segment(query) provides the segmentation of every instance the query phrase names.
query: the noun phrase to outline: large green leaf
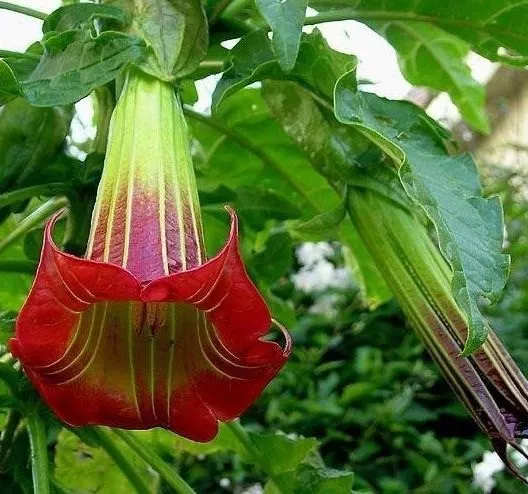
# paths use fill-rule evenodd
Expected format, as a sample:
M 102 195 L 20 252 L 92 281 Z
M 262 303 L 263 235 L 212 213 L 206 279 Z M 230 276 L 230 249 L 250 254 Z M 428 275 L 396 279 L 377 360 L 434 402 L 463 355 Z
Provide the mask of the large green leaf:
M 452 291 L 455 299 L 468 318 L 469 328 L 464 354 L 469 354 L 483 343 L 487 335 L 487 325 L 478 305 L 482 298 L 494 303 L 499 298 L 506 281 L 509 270 L 509 257 L 502 253 L 503 233 L 502 209 L 499 198 L 484 199 L 481 195 L 481 189 L 475 163 L 470 155 L 448 156 L 442 142 L 444 131 L 419 108 L 410 103 L 386 100 L 375 95 L 357 91 L 355 75 L 350 73 L 339 80 L 335 92 L 335 115 L 341 122 L 352 125 L 392 158 L 398 167 L 401 181 L 408 195 L 421 206 L 435 225 L 441 250 L 453 269 Z
M 286 74 L 281 70 L 277 56 L 273 50 L 269 39 L 264 31 L 258 31 L 245 36 L 230 52 L 230 65 L 217 85 L 213 94 L 213 107 L 217 107 L 222 100 L 242 88 L 256 81 L 264 79 L 293 79 L 303 83 L 319 94 L 329 97 L 333 92 L 335 82 L 341 75 L 356 66 L 356 60 L 354 56 L 340 53 L 329 49 L 328 44 L 320 32 L 316 29 L 309 35 L 303 35 L 296 64 L 292 71 Z
M 134 492 L 134 488 L 119 468 L 106 453 L 103 449 L 93 447 L 83 443 L 75 434 L 63 428 L 58 437 L 54 459 L 55 464 L 54 476 L 61 486 L 74 492 L 106 494 L 127 494 Z M 134 466 L 136 471 L 152 489 L 152 493 L 157 491 L 159 482 L 156 475 L 152 471 L 134 452 L 126 451 L 127 456 Z M 125 443 L 116 439 L 121 448 L 126 448 Z
M 144 47 L 143 41 L 136 37 L 121 33 L 106 30 L 94 39 L 88 31 L 74 30 L 69 30 L 48 38 L 43 42 L 45 51 L 37 67 L 29 77 L 21 82 L 25 96 L 34 106 L 56 106 L 72 103 L 88 95 L 92 90 L 113 80 L 124 67 L 137 60 L 143 55 Z
M 0 59 L 0 107 L 18 96 L 23 95 L 19 84 L 12 70 L 7 63 Z
M 47 169 L 61 149 L 68 132 L 72 115 L 68 108 L 35 108 L 22 98 L 18 98 L 5 105 L 0 112 L 0 193 L 13 189 L 26 186 L 38 176 L 38 184 L 47 181 Z
M 337 492 L 342 493 L 351 492 L 354 476 L 352 472 L 332 470 L 326 467 L 317 451 L 318 441 L 312 438 L 292 437 L 279 434 L 251 434 L 250 438 L 263 455 L 266 466 L 266 472 L 270 475 L 271 479 L 265 487 L 265 494 L 294 494 L 300 492 L 309 492 L 315 494 L 321 494 Z
M 126 24 L 128 17 L 125 12 L 116 6 L 87 3 L 79 3 L 60 7 L 45 18 L 42 29 L 45 34 L 54 31 L 61 32 L 79 28 L 88 23 L 92 22 L 96 19 L 108 19 L 116 22 L 120 24 Z
M 241 134 L 253 144 L 264 150 L 269 159 L 264 161 L 258 156 L 232 139 L 217 131 L 212 130 L 203 124 L 193 124 L 194 134 L 205 149 L 206 162 L 198 165 L 200 187 L 210 189 L 224 185 L 235 190 L 241 186 L 265 187 L 285 197 L 296 205 L 302 213 L 301 219 L 308 220 L 324 213 L 333 211 L 341 205 L 341 197 L 314 168 L 295 144 L 271 118 L 266 104 L 257 89 L 248 89 L 239 92 L 227 99 L 219 106 L 215 119 Z M 355 274 L 357 280 L 363 288 L 367 302 L 374 306 L 390 298 L 390 292 L 374 264 L 351 222 L 348 218 L 337 229 L 336 239 L 352 249 L 357 258 L 359 268 Z M 328 239 L 332 232 L 326 231 L 317 233 L 311 232 L 297 232 L 300 239 Z
M 432 0 L 419 0 L 412 2 L 404 0 L 359 0 L 352 3 L 347 0 L 311 0 L 309 5 L 321 13 L 320 20 L 329 19 L 353 19 L 367 23 L 382 21 L 399 21 L 407 23 L 426 22 L 435 25 L 468 42 L 474 50 L 489 59 L 524 66 L 528 60 L 528 32 L 525 21 L 528 15 L 528 5 L 525 0 L 485 0 L 446 0 L 442 1 Z
M 430 24 L 418 22 L 389 21 L 385 23 L 369 23 L 392 44 L 399 54 L 400 67 L 406 79 L 414 85 L 427 86 L 435 90 L 448 92 L 455 104 L 459 108 L 464 119 L 478 131 L 486 133 L 490 130 L 487 116 L 485 110 L 485 92 L 483 86 L 473 79 L 469 67 L 464 60 L 470 49 L 470 45 L 442 29 Z
M 33 277 L 31 275 L 15 273 L 10 273 L 2 272 L 0 275 L 0 312 L 7 310 L 10 311 L 18 311 L 21 307 L 28 293 L 33 281 Z M 0 261 L 5 260 L 22 260 L 26 259 L 23 246 L 23 241 L 18 241 L 3 251 L 0 255 Z M 18 225 L 16 218 L 10 215 L 0 226 L 0 242 Z
M 272 45 L 279 58 L 280 65 L 283 70 L 288 71 L 294 67 L 299 48 L 302 29 L 304 21 L 308 0 L 256 0 L 256 4 L 260 12 L 272 28 L 273 32 L 273 36 Z

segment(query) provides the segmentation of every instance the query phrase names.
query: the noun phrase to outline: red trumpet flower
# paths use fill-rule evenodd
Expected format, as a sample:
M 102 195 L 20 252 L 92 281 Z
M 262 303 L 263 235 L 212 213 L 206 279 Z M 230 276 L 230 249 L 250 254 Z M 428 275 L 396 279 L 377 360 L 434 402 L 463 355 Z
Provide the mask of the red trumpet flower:
M 123 428 L 142 429 L 160 426 L 197 441 L 211 440 L 216 434 L 219 421 L 229 421 L 239 416 L 259 395 L 284 364 L 290 352 L 290 338 L 285 330 L 286 348 L 262 339 L 273 323 L 268 308 L 245 271 L 238 248 L 237 218 L 232 209 L 230 237 L 219 255 L 206 262 L 203 246 L 200 213 L 187 131 L 179 101 L 171 85 L 135 72 L 130 72 L 113 115 L 105 164 L 93 217 L 86 260 L 61 252 L 53 242 L 52 231 L 56 216 L 46 226 L 40 263 L 32 290 L 18 318 L 15 337 L 10 343 L 13 354 L 20 359 L 26 372 L 46 402 L 64 422 L 76 426 L 99 424 Z

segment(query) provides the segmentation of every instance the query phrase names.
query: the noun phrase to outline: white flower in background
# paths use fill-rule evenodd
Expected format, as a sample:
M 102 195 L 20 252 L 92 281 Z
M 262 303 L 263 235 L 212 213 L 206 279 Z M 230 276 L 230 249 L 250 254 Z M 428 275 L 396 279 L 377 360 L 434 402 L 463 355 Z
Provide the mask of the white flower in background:
M 296 253 L 299 262 L 302 266 L 300 270 L 291 277 L 292 281 L 297 289 L 307 293 L 322 292 L 330 288 L 341 289 L 348 288 L 352 283 L 351 277 L 349 271 L 345 268 L 336 268 L 327 258 L 334 254 L 334 249 L 329 243 L 325 242 L 313 243 L 309 242 L 303 244 L 298 248 Z
M 326 242 L 321 242 L 315 243 L 311 242 L 307 242 L 300 245 L 297 249 L 296 253 L 299 263 L 305 267 L 309 267 L 322 261 L 333 255 L 334 250 L 330 244 Z
M 260 483 L 256 483 L 248 488 L 241 492 L 241 494 L 264 494 L 264 490 L 262 485 Z
M 505 465 L 500 458 L 495 452 L 487 451 L 483 454 L 483 460 L 473 466 L 473 486 L 480 488 L 483 493 L 487 494 L 491 493 L 496 484 L 494 477 L 495 474 L 505 469 Z M 514 465 L 518 468 L 522 468 L 528 465 L 528 461 L 522 454 L 517 451 L 513 451 L 511 454 L 511 459 Z M 524 448 L 528 447 L 528 439 L 523 439 L 520 443 L 520 447 Z
M 309 313 L 314 314 L 318 314 L 323 315 L 329 318 L 333 318 L 337 316 L 337 312 L 336 305 L 339 301 L 341 297 L 338 294 L 332 293 L 330 294 L 324 294 L 317 298 L 313 305 L 309 309 Z
M 226 478 L 221 478 L 219 482 L 220 487 L 224 488 L 225 489 L 229 488 L 231 486 L 231 482 L 230 479 Z
M 491 493 L 496 484 L 496 480 L 494 479 L 494 475 L 501 471 L 506 467 L 496 452 L 486 451 L 483 455 L 482 461 L 473 466 L 473 487 L 480 488 L 483 493 L 487 494 Z

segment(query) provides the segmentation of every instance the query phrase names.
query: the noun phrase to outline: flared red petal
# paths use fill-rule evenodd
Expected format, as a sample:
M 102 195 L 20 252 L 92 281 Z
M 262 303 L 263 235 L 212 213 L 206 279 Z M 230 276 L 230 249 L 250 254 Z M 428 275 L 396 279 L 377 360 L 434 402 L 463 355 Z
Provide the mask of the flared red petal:
M 15 337 L 10 342 L 12 351 L 21 361 L 29 377 L 49 405 L 62 420 L 76 426 L 95 424 L 137 429 L 161 426 L 197 441 L 211 440 L 217 432 L 217 422 L 230 420 L 240 415 L 258 396 L 284 364 L 290 352 L 289 335 L 284 350 L 276 343 L 260 339 L 271 327 L 271 318 L 265 303 L 245 272 L 238 249 L 236 215 L 231 210 L 232 228 L 227 244 L 214 259 L 192 270 L 157 279 L 145 286 L 121 266 L 77 258 L 59 251 L 53 242 L 51 235 L 54 219 L 47 224 L 39 269 L 29 297 L 18 318 Z

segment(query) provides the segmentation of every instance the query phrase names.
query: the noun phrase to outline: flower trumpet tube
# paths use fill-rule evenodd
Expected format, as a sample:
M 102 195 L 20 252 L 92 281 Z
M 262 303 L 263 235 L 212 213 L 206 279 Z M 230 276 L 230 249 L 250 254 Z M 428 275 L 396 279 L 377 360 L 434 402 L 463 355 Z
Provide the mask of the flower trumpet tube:
M 230 209 L 231 230 L 225 247 L 208 262 L 205 255 L 197 190 L 191 158 L 189 138 L 180 102 L 171 85 L 137 72 L 129 73 L 112 117 L 106 157 L 92 220 L 91 231 L 85 258 L 78 258 L 60 251 L 53 242 L 52 232 L 57 216 L 47 223 L 41 257 L 34 285 L 19 315 L 10 348 L 45 401 L 63 421 L 74 426 L 100 424 L 123 428 L 141 429 L 161 426 L 193 440 L 208 441 L 216 435 L 219 422 L 236 418 L 255 400 L 288 359 L 291 340 L 284 329 L 285 347 L 263 339 L 273 323 L 265 302 L 248 277 L 239 255 L 236 213 Z
M 512 447 L 528 458 L 516 440 L 528 436 L 528 383 L 494 332 L 490 329 L 487 341 L 472 355 L 465 358 L 460 356 L 467 336 L 467 321 L 452 296 L 450 282 L 452 273 L 423 226 L 407 211 L 387 198 L 371 190 L 354 188 L 349 192 L 348 209 L 353 221 L 385 279 L 412 325 L 458 397 L 463 403 L 475 421 L 491 440 L 495 449 L 510 471 L 523 480 L 507 456 L 507 445 Z

